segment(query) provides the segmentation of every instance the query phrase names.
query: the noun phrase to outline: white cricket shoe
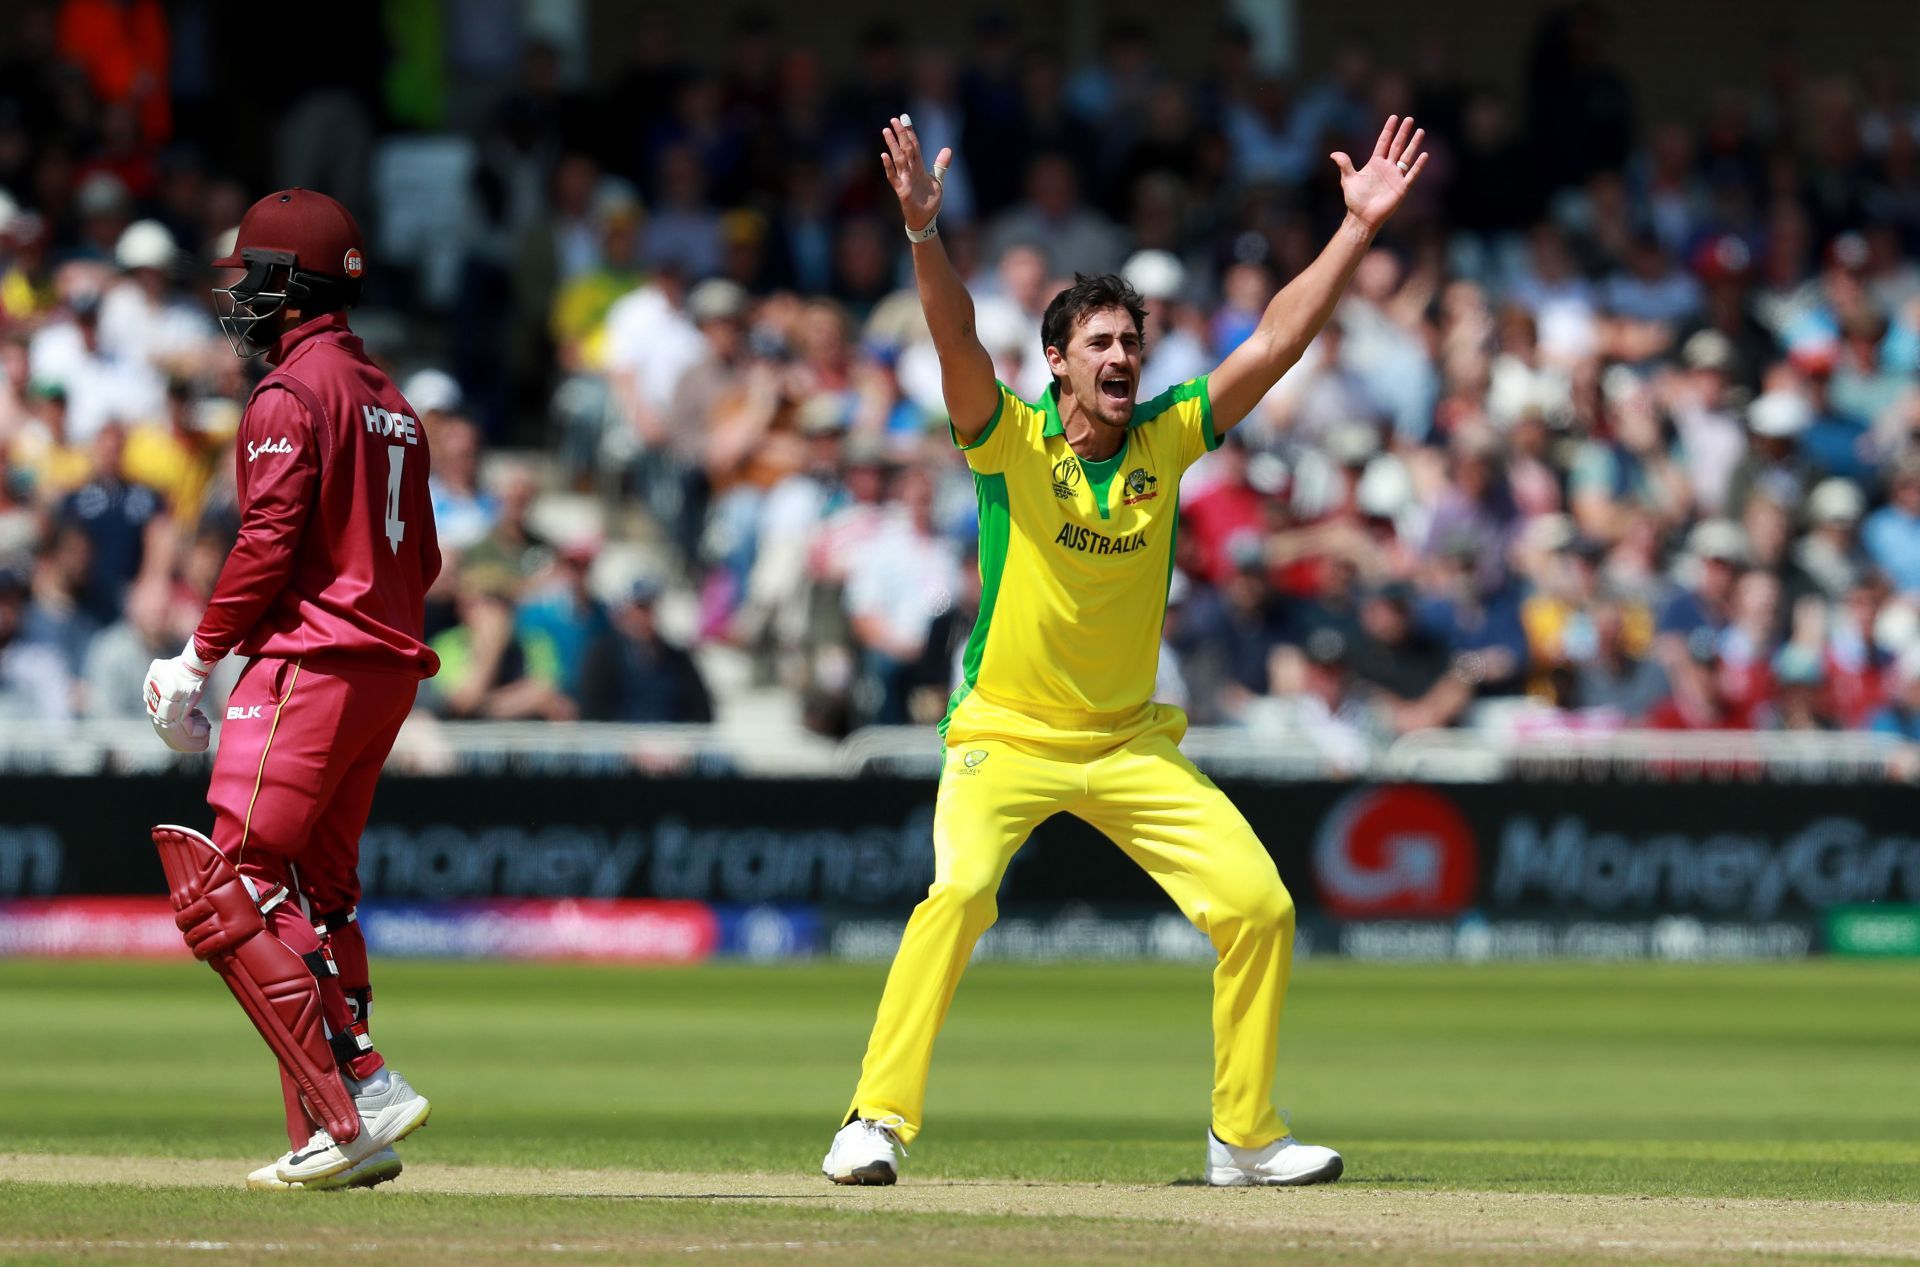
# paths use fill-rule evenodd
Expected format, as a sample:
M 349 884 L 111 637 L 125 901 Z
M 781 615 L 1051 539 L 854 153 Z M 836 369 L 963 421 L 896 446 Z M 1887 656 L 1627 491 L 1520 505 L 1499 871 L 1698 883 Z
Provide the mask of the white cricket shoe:
M 1238 1148 L 1227 1144 L 1208 1130 L 1208 1183 L 1213 1186 L 1297 1186 L 1333 1182 L 1343 1174 L 1344 1163 L 1339 1153 L 1329 1148 L 1302 1144 L 1291 1135 L 1289 1122 L 1289 1133 L 1261 1148 Z
M 275 1165 L 276 1176 L 281 1182 L 306 1184 L 345 1171 L 395 1144 L 427 1122 L 431 1107 L 428 1100 L 416 1092 L 397 1071 L 385 1068 L 368 1079 L 351 1087 L 363 1127 L 358 1135 L 343 1144 L 335 1142 L 324 1128 L 317 1129 L 304 1147 L 290 1152 Z
M 835 1183 L 845 1185 L 893 1185 L 897 1180 L 900 1167 L 899 1160 L 907 1155 L 896 1133 L 906 1122 L 896 1114 L 878 1120 L 856 1119 L 843 1126 L 836 1134 L 822 1165 L 823 1173 Z
M 374 1187 L 398 1177 L 403 1169 L 400 1158 L 390 1146 L 333 1175 L 305 1182 L 285 1182 L 278 1178 L 278 1166 L 286 1163 L 291 1153 L 250 1173 L 247 1179 L 248 1189 L 285 1191 L 294 1190 L 319 1191 Z

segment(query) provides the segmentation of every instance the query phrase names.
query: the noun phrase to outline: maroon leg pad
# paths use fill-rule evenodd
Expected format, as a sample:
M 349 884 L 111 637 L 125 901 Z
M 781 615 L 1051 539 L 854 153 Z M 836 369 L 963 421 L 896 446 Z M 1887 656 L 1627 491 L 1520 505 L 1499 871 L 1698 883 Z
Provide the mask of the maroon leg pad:
M 355 1139 L 361 1128 L 358 1112 L 340 1076 L 325 1036 L 318 983 L 305 962 L 279 939 L 265 934 L 265 923 L 251 892 L 228 860 L 204 836 L 185 828 L 159 825 L 152 833 L 168 883 L 177 923 L 191 952 L 214 967 L 272 1050 L 311 1115 L 337 1143 Z
M 318 1125 L 308 1113 L 297 1085 L 283 1067 L 279 1070 L 286 1116 L 286 1129 L 291 1148 L 296 1151 L 305 1145 Z

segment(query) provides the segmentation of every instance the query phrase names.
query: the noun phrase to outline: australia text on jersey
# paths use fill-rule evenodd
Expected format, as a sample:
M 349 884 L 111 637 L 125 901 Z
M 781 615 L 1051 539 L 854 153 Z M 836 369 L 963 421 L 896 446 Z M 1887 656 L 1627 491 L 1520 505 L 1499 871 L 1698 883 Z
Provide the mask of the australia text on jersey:
M 1068 523 L 1062 526 L 1055 538 L 1055 543 L 1080 552 L 1098 555 L 1128 554 L 1148 545 L 1145 530 L 1116 537 L 1110 537 L 1083 526 Z

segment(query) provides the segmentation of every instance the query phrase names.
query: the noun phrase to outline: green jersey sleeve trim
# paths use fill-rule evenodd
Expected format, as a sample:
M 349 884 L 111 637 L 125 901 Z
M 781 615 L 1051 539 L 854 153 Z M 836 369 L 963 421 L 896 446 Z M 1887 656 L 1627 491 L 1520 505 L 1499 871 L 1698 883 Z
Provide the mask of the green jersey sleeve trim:
M 1193 381 L 1193 386 L 1198 388 L 1197 395 L 1201 405 L 1202 433 L 1206 451 L 1211 452 L 1217 450 L 1223 441 L 1223 437 L 1216 432 L 1211 404 L 1209 376 L 1204 375 Z
M 1198 397 L 1203 403 L 1203 413 L 1210 415 L 1210 406 L 1207 402 L 1207 376 L 1202 376 L 1170 387 L 1147 401 L 1136 404 L 1129 422 L 1129 428 L 1136 428 L 1154 420 L 1180 402 Z
M 974 473 L 979 519 L 979 568 L 981 580 L 980 607 L 963 654 L 961 683 L 951 697 L 948 709 L 939 726 L 939 734 L 944 738 L 954 712 L 976 685 L 1006 564 L 1011 534 L 1011 519 L 1006 476 Z
M 970 443 L 963 443 L 950 419 L 949 424 L 950 436 L 955 448 L 963 452 L 977 449 L 986 443 L 992 434 L 1003 414 L 1009 391 L 1004 384 L 996 381 L 998 392 L 995 410 L 978 436 Z

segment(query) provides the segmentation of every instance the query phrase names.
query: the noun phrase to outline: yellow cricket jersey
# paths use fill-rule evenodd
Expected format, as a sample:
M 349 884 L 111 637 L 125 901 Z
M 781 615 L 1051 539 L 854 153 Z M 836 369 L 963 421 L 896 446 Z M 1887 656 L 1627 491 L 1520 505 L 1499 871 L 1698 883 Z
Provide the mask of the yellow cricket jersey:
M 1001 383 L 999 408 L 979 438 L 962 448 L 973 472 L 979 508 L 981 607 L 963 656 L 963 680 L 952 696 L 942 735 L 969 697 L 1063 726 L 1133 712 L 1151 700 L 1174 555 L 1180 478 L 1189 465 L 1218 444 L 1204 375 L 1136 405 L 1123 446 L 1112 458 L 1097 462 L 1080 458 L 1067 443 L 1053 386 L 1037 403 L 1024 402 Z

